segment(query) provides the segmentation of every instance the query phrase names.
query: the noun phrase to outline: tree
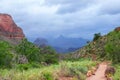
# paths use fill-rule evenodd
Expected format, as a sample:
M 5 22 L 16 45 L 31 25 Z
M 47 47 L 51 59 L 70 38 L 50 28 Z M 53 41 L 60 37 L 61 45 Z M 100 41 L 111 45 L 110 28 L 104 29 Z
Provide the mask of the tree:
M 23 39 L 21 43 L 22 44 L 19 44 L 16 48 L 17 53 L 20 55 L 25 55 L 27 58 L 29 62 L 40 62 L 40 53 L 39 55 L 40 51 L 38 47 L 37 47 L 32 43 L 28 41 L 26 40 L 28 39 Z
M 21 43 L 22 44 L 19 44 L 16 48 L 17 53 L 20 55 L 25 55 L 27 58 L 29 63 L 30 62 L 38 62 L 38 63 L 42 62 L 46 62 L 47 64 L 56 63 L 58 62 L 58 56 L 54 50 L 50 47 L 48 46 L 41 48 L 39 48 L 32 43 L 28 41 L 26 40 L 28 39 L 23 39 Z
M 49 46 L 45 46 L 47 47 L 41 48 L 41 55 L 45 56 L 44 57 L 44 62 L 46 62 L 48 64 L 54 63 L 58 63 L 58 54 L 55 52 L 56 51 Z
M 93 41 L 94 41 L 98 40 L 101 36 L 101 33 L 95 33 L 94 36 Z
M 11 67 L 11 63 L 12 61 L 13 55 L 10 50 L 11 48 L 11 46 L 9 45 L 10 44 L 4 41 L 0 41 L 0 66 L 5 67 Z

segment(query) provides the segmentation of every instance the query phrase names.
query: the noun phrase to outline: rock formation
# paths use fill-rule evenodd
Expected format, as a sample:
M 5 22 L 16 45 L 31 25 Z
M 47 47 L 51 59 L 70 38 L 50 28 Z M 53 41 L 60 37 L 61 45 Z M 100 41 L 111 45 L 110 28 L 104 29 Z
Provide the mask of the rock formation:
M 1 14 L 0 12 L 0 36 L 2 36 L 6 37 L 10 39 L 23 39 L 25 36 L 21 28 L 17 26 L 10 15 L 6 14 Z
M 114 29 L 116 30 L 114 31 L 120 31 L 120 27 L 118 27 Z

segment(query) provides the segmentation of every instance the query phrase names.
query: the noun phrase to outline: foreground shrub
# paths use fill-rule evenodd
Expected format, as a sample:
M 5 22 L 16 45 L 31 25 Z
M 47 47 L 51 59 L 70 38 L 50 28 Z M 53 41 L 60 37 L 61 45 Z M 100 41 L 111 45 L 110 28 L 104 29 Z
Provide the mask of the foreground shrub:
M 75 62 L 77 63 L 72 62 L 74 63 L 65 62 L 61 62 L 60 65 L 60 69 L 59 74 L 60 76 L 71 77 L 76 77 L 77 80 L 85 80 L 86 76 L 85 76 L 88 69 L 87 66 L 87 64 L 80 63 L 82 64 Z M 91 62 L 90 65 L 91 67 Z
M 113 77 L 114 80 L 120 80 L 120 64 L 114 66 L 116 66 L 116 72 Z
M 4 67 L 11 67 L 11 63 L 12 61 L 13 55 L 10 51 L 12 47 L 9 45 L 10 44 L 4 41 L 0 41 L 0 67 L 4 68 L 2 67 L 6 68 Z
M 58 65 L 59 64 L 55 65 L 56 64 L 48 66 L 44 67 L 46 66 L 39 68 L 32 68 L 25 70 L 23 70 L 27 68 L 25 67 L 33 67 L 29 64 L 26 64 L 22 65 L 24 64 L 21 65 L 20 63 L 19 68 L 21 68 L 22 71 L 21 71 L 18 69 L 10 69 L 12 70 L 4 69 L 5 70 L 1 69 L 0 72 L 1 78 L 3 78 L 5 80 L 59 80 L 65 78 L 67 80 L 71 79 L 74 80 L 85 80 L 86 76 L 87 65 L 88 66 L 94 66 L 95 64 L 95 63 L 89 60 L 84 60 L 80 61 L 64 61 L 62 62 Z
M 35 68 L 39 68 L 43 66 L 38 63 L 28 63 L 26 64 L 18 64 L 16 65 L 16 69 L 21 70 L 21 71 L 31 69 Z
M 42 75 L 43 75 L 43 79 L 46 80 L 54 80 L 52 73 L 48 72 L 43 72 Z

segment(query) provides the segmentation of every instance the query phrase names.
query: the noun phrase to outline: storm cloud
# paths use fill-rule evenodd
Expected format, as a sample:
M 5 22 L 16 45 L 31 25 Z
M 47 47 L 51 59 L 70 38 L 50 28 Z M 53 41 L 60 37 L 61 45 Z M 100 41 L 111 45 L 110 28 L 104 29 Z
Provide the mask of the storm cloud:
M 55 37 L 61 35 L 67 36 L 70 37 L 81 37 L 85 38 L 90 39 L 92 38 L 94 33 L 96 33 L 100 32 L 103 34 L 105 34 L 114 29 L 115 27 L 120 26 L 120 4 L 119 6 L 120 0 L 1 0 L 0 3 L 0 13 L 7 13 L 11 15 L 17 24 L 19 26 L 23 29 L 26 36 L 29 39 L 33 38 L 34 39 L 37 37 L 46 37 L 50 36 Z

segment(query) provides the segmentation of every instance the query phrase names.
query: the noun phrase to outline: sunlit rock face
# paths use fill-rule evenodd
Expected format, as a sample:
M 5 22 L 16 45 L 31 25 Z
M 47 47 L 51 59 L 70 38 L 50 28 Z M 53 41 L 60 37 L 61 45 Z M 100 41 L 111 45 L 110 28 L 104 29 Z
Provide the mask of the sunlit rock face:
M 120 27 L 118 27 L 114 29 L 116 30 L 114 31 L 120 31 Z
M 10 15 L 6 14 L 0 14 L 0 36 L 4 36 L 11 39 L 23 39 L 25 36 L 21 28 L 17 26 Z

